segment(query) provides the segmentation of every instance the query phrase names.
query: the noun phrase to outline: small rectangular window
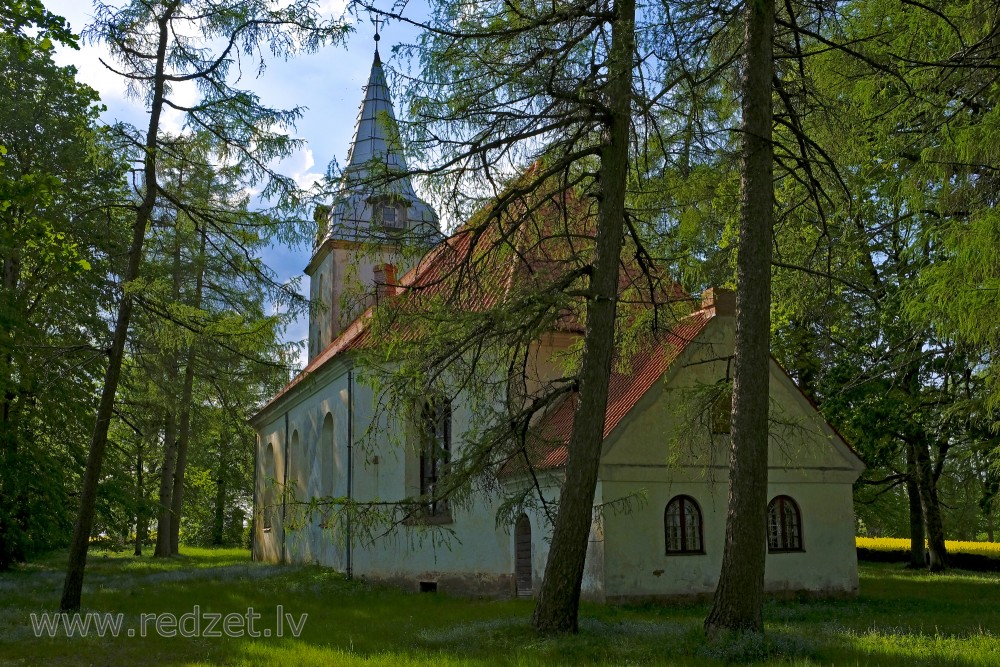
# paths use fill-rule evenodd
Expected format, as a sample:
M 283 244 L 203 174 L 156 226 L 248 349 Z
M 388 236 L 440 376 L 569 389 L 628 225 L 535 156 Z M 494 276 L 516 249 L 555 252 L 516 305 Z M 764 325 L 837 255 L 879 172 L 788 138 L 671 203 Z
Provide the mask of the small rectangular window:
M 383 224 L 387 227 L 393 227 L 397 226 L 396 215 L 396 206 L 383 206 Z

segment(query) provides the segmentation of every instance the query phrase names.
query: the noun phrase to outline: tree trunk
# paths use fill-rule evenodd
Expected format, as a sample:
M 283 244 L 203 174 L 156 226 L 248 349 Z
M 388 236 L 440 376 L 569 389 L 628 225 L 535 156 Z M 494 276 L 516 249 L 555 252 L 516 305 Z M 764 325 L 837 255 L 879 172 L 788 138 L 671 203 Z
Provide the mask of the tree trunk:
M 932 572 L 942 571 L 946 569 L 947 561 L 947 553 L 943 525 L 927 440 L 923 437 L 912 445 L 914 456 L 920 500 L 927 535 L 929 559 L 927 567 Z
M 224 527 L 225 507 L 226 487 L 221 466 L 216 481 L 216 491 L 215 506 L 212 541 L 213 545 L 220 546 L 224 543 Z
M 130 318 L 133 307 L 132 297 L 126 289 L 123 293 L 117 316 L 114 335 L 105 376 L 81 490 L 79 511 L 70 548 L 67 570 L 60 606 L 61 611 L 72 611 L 79 608 L 86 560 L 95 511 L 98 487 L 121 367 Z M 138 216 L 129 253 L 129 263 L 123 282 L 127 285 L 138 277 L 143 242 L 152 206 L 142 215 Z
M 136 515 L 135 519 L 136 529 L 134 547 L 134 556 L 141 556 L 144 541 L 148 538 L 148 520 L 146 513 L 144 486 L 144 465 L 143 454 L 144 445 L 143 438 L 139 437 L 136 458 L 136 490 L 135 494 L 136 504 Z
M 179 555 L 179 527 L 183 503 L 183 487 L 187 456 L 188 445 L 190 440 L 190 423 L 191 403 L 194 373 L 194 350 L 193 346 L 189 351 L 181 401 L 181 412 L 176 455 L 176 462 L 171 479 L 171 493 L 169 498 L 170 510 L 167 516 L 167 547 L 170 555 Z
M 187 455 L 191 434 L 191 411 L 193 407 L 193 388 L 196 353 L 196 345 L 193 341 L 189 347 L 181 401 L 181 410 L 179 438 L 171 499 L 171 509 L 169 533 L 170 551 L 172 555 L 179 555 L 179 528 L 183 507 L 183 492 Z M 201 226 L 200 243 L 196 269 L 196 283 L 192 306 L 198 310 L 201 305 L 204 276 L 204 262 L 207 237 L 207 226 Z
M 226 498 L 227 494 L 226 472 L 229 462 L 230 441 L 227 432 L 225 436 L 221 435 L 218 441 L 218 468 L 216 478 L 216 495 L 213 531 L 213 544 L 220 546 L 224 543 L 225 537 L 224 529 L 225 525 Z
M 909 504 L 910 536 L 910 561 L 907 567 L 913 569 L 921 569 L 926 568 L 924 520 L 918 484 L 915 458 L 912 446 L 907 445 L 907 470 L 906 487 Z
M 768 429 L 770 298 L 773 213 L 772 97 L 774 0 L 751 0 L 746 4 L 745 53 L 742 86 L 743 137 L 740 230 L 737 263 L 736 323 L 729 499 L 722 567 L 713 606 L 704 624 L 710 637 L 724 631 L 763 632 L 762 608 L 767 536 Z
M 178 453 L 179 445 L 177 416 L 176 411 L 179 407 L 183 417 L 184 403 L 182 399 L 178 404 L 173 394 L 177 383 L 178 371 L 176 360 L 173 356 L 173 349 L 167 353 L 166 395 L 165 400 L 168 407 L 164 439 L 164 456 L 158 497 L 159 501 L 155 555 L 159 557 L 171 556 L 171 532 L 173 509 L 172 497 L 175 483 L 174 477 L 178 462 Z M 179 215 L 175 221 L 172 275 L 172 287 L 171 298 L 174 303 L 179 302 L 181 291 L 181 235 Z
M 191 401 L 193 390 L 194 364 L 194 350 L 193 345 L 189 350 L 180 407 L 181 411 L 176 452 L 176 460 L 170 482 L 171 488 L 169 500 L 170 510 L 166 517 L 168 522 L 166 530 L 167 548 L 170 555 L 179 555 L 179 527 L 183 503 L 183 487 L 190 433 Z
M 601 151 L 599 208 L 595 260 L 590 282 L 586 328 L 581 366 L 579 397 L 568 448 L 569 452 L 546 568 L 532 622 L 537 631 L 546 634 L 577 631 L 580 592 L 593 513 L 593 502 L 602 446 L 613 348 L 618 286 L 618 271 L 624 231 L 625 199 L 631 119 L 631 89 L 635 32 L 635 0 L 620 0 L 615 3 L 616 15 L 612 29 L 612 42 L 608 68 L 609 84 L 607 94 L 611 107 L 607 142 Z
M 173 411 L 167 411 L 164 427 L 164 448 L 163 463 L 161 468 L 158 498 L 157 531 L 154 555 L 158 557 L 170 556 L 170 542 L 169 538 L 171 507 L 171 496 L 173 485 L 173 474 L 176 463 L 177 439 L 177 421 Z
M 66 579 L 60 605 L 61 611 L 71 611 L 79 608 L 88 549 L 96 505 L 98 486 L 124 353 L 128 330 L 134 303 L 128 287 L 139 275 L 146 230 L 156 201 L 156 143 L 164 96 L 164 69 L 168 36 L 167 28 L 169 20 L 178 4 L 174 2 L 167 6 L 163 15 L 158 19 L 159 39 L 149 122 L 146 136 L 144 166 L 144 198 L 137 210 L 126 270 L 123 279 L 123 291 L 116 319 L 114 334 L 103 386 L 81 491 L 79 511 L 70 548 Z

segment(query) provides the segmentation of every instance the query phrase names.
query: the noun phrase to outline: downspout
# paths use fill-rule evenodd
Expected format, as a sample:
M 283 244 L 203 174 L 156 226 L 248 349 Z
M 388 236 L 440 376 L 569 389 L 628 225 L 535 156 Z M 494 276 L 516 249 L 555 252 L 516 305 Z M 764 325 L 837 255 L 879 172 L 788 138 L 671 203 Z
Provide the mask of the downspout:
M 354 412 L 353 389 L 353 369 L 349 369 L 348 374 L 348 413 L 347 428 L 348 432 L 347 453 L 347 490 L 348 510 L 346 520 L 346 572 L 348 580 L 353 578 L 352 529 L 351 502 L 353 495 L 353 440 Z
M 255 437 L 255 442 L 253 456 L 253 482 L 250 545 L 252 560 L 257 560 L 257 555 L 256 551 L 257 541 L 256 537 L 257 531 L 257 518 L 264 515 L 258 512 L 258 452 L 260 444 L 259 433 Z
M 286 551 L 286 506 L 287 496 L 286 492 L 287 484 L 287 475 L 289 464 L 288 458 L 289 450 L 289 420 L 287 410 L 284 416 L 284 444 L 283 467 L 282 496 L 281 546 L 281 562 L 285 563 Z

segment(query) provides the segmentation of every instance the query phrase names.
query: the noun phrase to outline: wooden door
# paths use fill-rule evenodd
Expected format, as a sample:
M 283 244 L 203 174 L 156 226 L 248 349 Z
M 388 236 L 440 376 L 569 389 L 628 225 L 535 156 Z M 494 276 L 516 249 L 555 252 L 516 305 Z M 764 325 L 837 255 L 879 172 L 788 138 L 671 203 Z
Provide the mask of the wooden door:
M 518 520 L 515 527 L 515 568 L 516 590 L 518 597 L 530 597 L 532 593 L 532 565 L 531 542 L 531 527 L 527 515 L 522 515 Z

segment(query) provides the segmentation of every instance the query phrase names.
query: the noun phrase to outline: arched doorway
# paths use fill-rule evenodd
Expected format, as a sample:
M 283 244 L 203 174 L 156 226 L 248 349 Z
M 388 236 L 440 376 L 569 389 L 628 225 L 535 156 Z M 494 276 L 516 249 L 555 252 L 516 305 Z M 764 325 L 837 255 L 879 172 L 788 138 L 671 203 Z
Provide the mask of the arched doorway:
M 515 526 L 515 569 L 516 591 L 518 597 L 532 597 L 532 565 L 531 542 L 531 526 L 528 517 L 522 513 Z

